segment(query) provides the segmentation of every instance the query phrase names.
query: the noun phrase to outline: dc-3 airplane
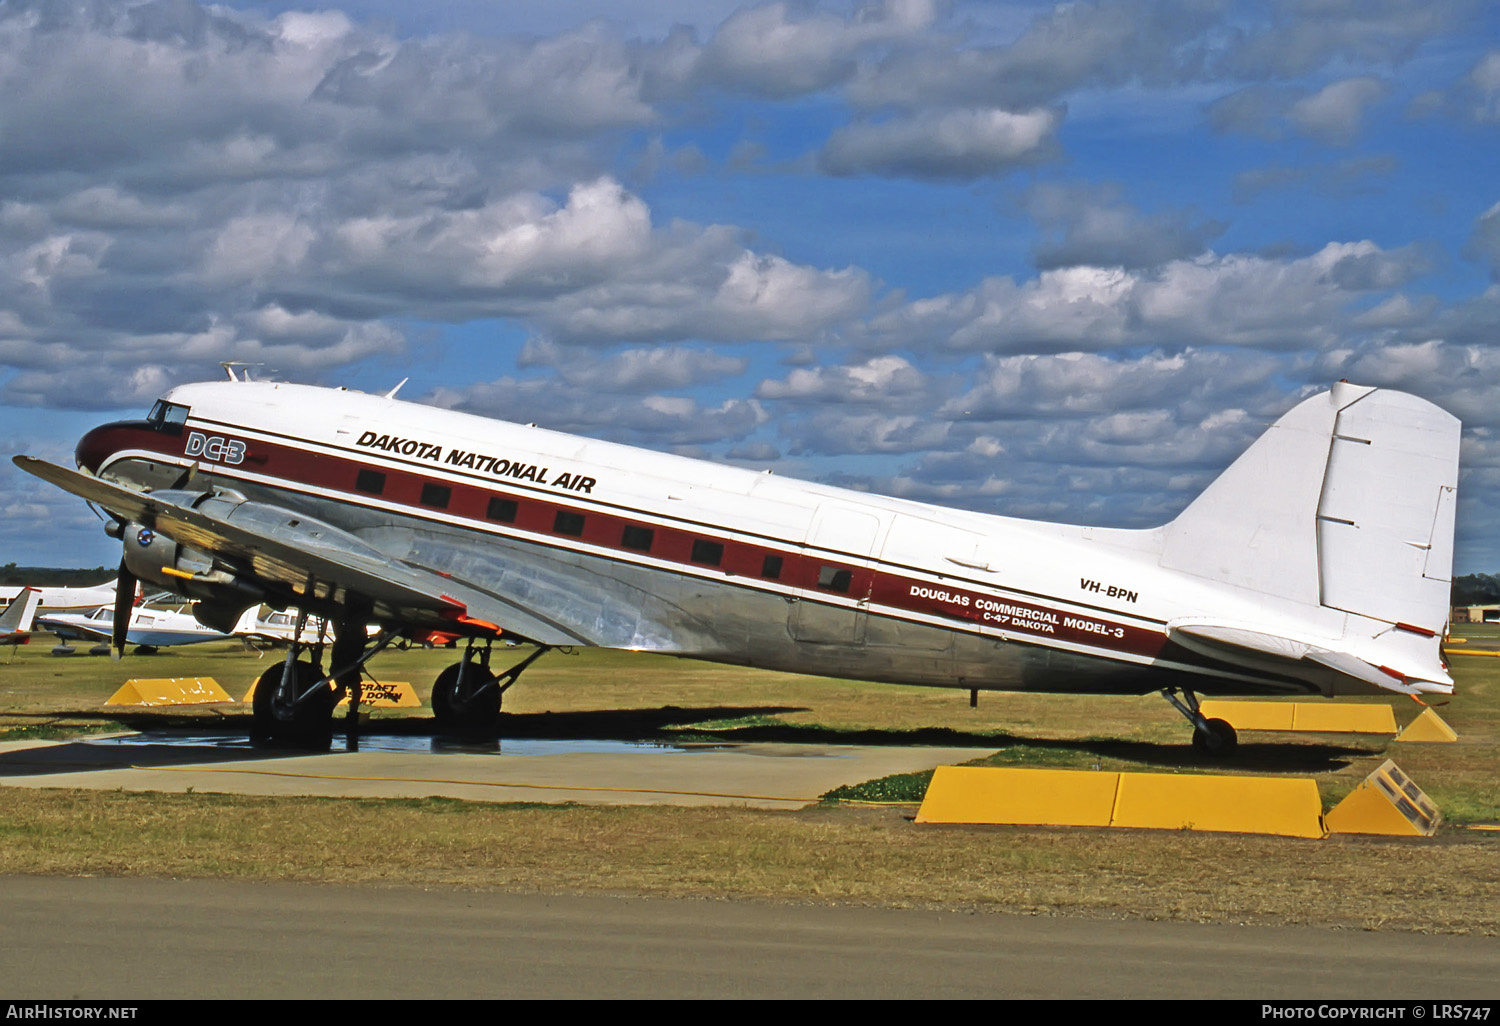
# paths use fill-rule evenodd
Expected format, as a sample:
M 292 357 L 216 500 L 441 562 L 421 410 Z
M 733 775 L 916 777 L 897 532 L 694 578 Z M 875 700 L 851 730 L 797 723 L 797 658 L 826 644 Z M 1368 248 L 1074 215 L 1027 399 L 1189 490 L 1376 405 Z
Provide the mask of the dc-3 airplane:
M 177 386 L 143 420 L 105 424 L 80 439 L 76 471 L 23 456 L 15 464 L 109 511 L 108 531 L 123 542 L 120 594 L 130 595 L 138 578 L 198 599 L 197 618 L 225 632 L 257 602 L 328 618 L 336 626 L 325 673 L 322 647 L 294 643 L 255 688 L 256 730 L 289 738 L 327 736 L 334 705 L 347 691 L 357 704 L 363 663 L 397 638 L 433 631 L 468 638 L 462 659 L 438 676 L 431 702 L 440 723 L 483 726 L 496 720 L 503 692 L 537 656 L 556 646 L 603 646 L 862 680 L 983 690 L 1140 694 L 1158 690 L 1191 721 L 1198 749 L 1225 754 L 1237 744 L 1232 725 L 1200 714 L 1197 695 L 1322 695 L 1451 693 L 1453 685 L 1439 650 L 1448 614 L 1459 441 L 1458 420 L 1414 395 L 1341 383 L 1288 411 L 1170 524 L 1147 530 L 1105 529 L 1027 521 L 869 495 L 399 401 L 348 390 L 246 380 L 230 369 L 228 381 Z M 498 675 L 488 664 L 495 641 L 535 643 L 529 657 Z M 129 603 L 116 604 L 115 645 L 119 648 Z

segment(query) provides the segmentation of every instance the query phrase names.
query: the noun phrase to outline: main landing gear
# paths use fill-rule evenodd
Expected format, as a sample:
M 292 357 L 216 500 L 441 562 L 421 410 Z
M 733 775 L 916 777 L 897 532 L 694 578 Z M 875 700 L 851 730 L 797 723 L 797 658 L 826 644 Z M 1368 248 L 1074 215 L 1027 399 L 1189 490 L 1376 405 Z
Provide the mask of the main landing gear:
M 357 721 L 363 665 L 397 638 L 395 630 L 386 629 L 368 645 L 363 618 L 338 623 L 329 653 L 332 672 L 323 672 L 324 637 L 310 646 L 294 640 L 289 645 L 285 661 L 266 670 L 256 683 L 252 705 L 254 732 L 258 739 L 308 747 L 326 747 L 332 740 L 334 707 L 347 695 L 350 700 L 348 717 L 351 733 Z M 306 612 L 299 614 L 293 638 L 300 638 L 306 622 Z
M 1191 690 L 1181 689 L 1182 699 L 1177 698 L 1179 689 L 1174 687 L 1162 690 L 1163 697 L 1181 712 L 1194 726 L 1192 745 L 1199 753 L 1212 757 L 1228 757 L 1237 749 L 1237 735 L 1231 724 L 1220 718 L 1206 719 L 1201 713 L 1197 696 Z
M 440 673 L 432 690 L 430 702 L 437 725 L 443 729 L 480 731 L 492 728 L 497 720 L 503 695 L 529 665 L 550 649 L 543 645 L 499 676 L 490 669 L 493 639 L 487 639 L 481 649 L 471 638 L 464 651 L 462 660 L 449 666 Z

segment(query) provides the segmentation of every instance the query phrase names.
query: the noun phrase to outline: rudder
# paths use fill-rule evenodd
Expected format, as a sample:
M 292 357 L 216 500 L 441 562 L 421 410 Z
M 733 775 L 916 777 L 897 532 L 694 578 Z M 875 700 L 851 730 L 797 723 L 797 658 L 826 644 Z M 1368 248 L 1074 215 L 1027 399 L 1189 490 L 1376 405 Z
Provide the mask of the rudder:
M 1428 402 L 1408 394 L 1340 383 L 1327 393 L 1311 397 L 1285 414 L 1165 529 L 1160 564 L 1164 567 L 1308 605 L 1323 605 L 1364 616 L 1440 632 L 1447 620 L 1451 579 L 1460 421 Z

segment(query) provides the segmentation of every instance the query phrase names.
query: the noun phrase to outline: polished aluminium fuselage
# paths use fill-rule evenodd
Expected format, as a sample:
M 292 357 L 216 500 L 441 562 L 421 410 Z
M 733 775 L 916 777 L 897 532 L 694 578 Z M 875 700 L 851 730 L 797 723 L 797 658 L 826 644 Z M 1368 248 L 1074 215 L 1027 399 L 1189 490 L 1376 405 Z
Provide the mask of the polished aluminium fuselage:
M 1321 614 L 1336 634 L 1346 614 L 1316 610 L 1159 565 L 1160 530 L 1124 531 L 1018 520 L 867 494 L 344 390 L 275 383 L 236 381 L 180 386 L 166 398 L 191 410 L 178 431 L 128 421 L 95 428 L 78 446 L 81 466 L 135 487 L 166 488 L 194 466 L 193 488 L 219 487 L 333 524 L 395 559 L 429 568 L 541 611 L 589 644 L 856 679 L 977 689 L 1136 693 L 1177 686 L 1217 695 L 1374 691 L 1348 681 L 1220 660 L 1183 648 L 1168 638 L 1169 621 L 1207 615 L 1305 632 Z

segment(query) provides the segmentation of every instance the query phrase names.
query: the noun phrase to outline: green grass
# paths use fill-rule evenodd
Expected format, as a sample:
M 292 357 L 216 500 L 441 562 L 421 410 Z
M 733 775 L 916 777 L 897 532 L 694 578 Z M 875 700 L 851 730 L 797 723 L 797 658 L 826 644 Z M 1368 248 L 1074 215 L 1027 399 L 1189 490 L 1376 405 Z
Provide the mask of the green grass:
M 1160 698 L 985 693 L 972 709 L 965 691 L 888 686 L 709 665 L 665 657 L 585 650 L 544 656 L 506 696 L 501 728 L 505 736 L 973 746 L 979 764 L 1114 771 L 1237 772 L 1311 777 L 1331 805 L 1390 757 L 1436 801 L 1447 823 L 1436 839 L 1404 841 L 1342 837 L 1320 842 L 1169 832 L 914 826 L 906 807 L 866 808 L 858 802 L 918 802 L 930 774 L 904 774 L 830 791 L 821 805 L 796 813 L 725 809 L 469 803 L 437 798 L 401 802 L 7 789 L 0 807 L 0 873 L 102 873 L 620 891 L 867 902 L 965 904 L 1003 910 L 1246 922 L 1309 922 L 1364 928 L 1500 933 L 1500 836 L 1460 829 L 1500 818 L 1500 659 L 1453 656 L 1459 693 L 1438 711 L 1461 736 L 1458 744 L 1403 744 L 1384 738 L 1244 732 L 1235 761 L 1208 761 L 1191 750 L 1187 723 Z M 241 705 L 132 710 L 103 704 L 127 677 L 213 676 L 236 698 L 274 661 L 226 643 L 195 646 L 115 663 L 94 657 L 53 658 L 40 639 L 0 665 L 0 740 L 170 726 L 246 731 L 250 717 Z M 371 666 L 376 678 L 410 681 L 425 704 L 432 680 L 457 652 L 415 650 L 382 654 Z M 433 727 L 426 710 L 376 710 L 371 730 L 422 735 Z M 1407 698 L 1388 699 L 1402 725 L 1422 710 Z
M 934 772 L 930 771 L 891 775 L 862 783 L 836 788 L 822 795 L 821 800 L 828 802 L 860 802 L 910 804 L 922 802 Z

